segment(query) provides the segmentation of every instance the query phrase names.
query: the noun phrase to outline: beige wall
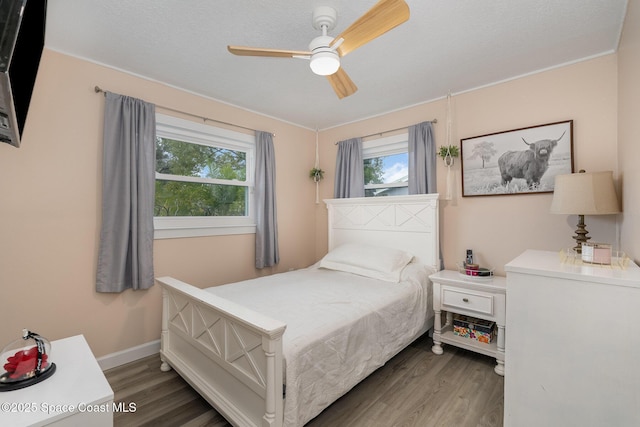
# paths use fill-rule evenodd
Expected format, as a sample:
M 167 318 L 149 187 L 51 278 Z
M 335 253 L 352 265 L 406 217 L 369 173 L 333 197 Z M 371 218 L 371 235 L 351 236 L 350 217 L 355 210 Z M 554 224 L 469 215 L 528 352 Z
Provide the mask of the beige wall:
M 633 0 L 629 2 L 618 54 L 619 58 L 619 79 L 618 96 L 619 162 L 622 181 L 622 188 L 623 209 L 621 225 L 621 231 L 623 246 L 631 258 L 640 264 L 640 165 L 638 161 L 640 157 L 640 84 L 640 32 L 640 1 Z
M 617 177 L 617 59 L 615 54 L 602 57 L 461 94 L 452 97 L 452 139 L 459 147 L 460 139 L 496 132 L 570 119 L 574 120 L 574 162 L 576 170 L 583 169 L 590 171 L 612 170 Z M 538 194 L 488 197 L 461 197 L 460 164 L 459 158 L 452 169 L 454 194 L 451 201 L 441 200 L 441 229 L 443 255 L 446 268 L 454 268 L 463 258 L 467 248 L 473 249 L 480 263 L 494 268 L 499 275 L 503 273 L 505 264 L 526 249 L 558 250 L 575 245 L 572 235 L 577 223 L 577 216 L 550 215 L 551 194 Z M 324 131 L 321 135 L 322 146 L 321 159 L 335 159 L 336 141 L 409 125 L 436 118 L 435 133 L 437 146 L 445 144 L 446 98 L 386 115 Z M 593 242 L 615 242 L 616 216 L 585 218 Z M 326 251 L 326 212 L 318 206 L 317 240 L 316 250 L 319 255 Z M 331 197 L 336 161 L 332 160 L 324 163 L 329 178 L 322 185 L 324 197 Z M 443 197 L 446 192 L 446 167 L 438 162 L 438 191 Z
M 101 142 L 104 99 L 93 91 L 94 86 L 184 111 L 252 128 L 276 133 L 275 140 L 281 263 L 277 269 L 259 272 L 254 269 L 253 235 L 161 240 L 155 241 L 155 268 L 157 276 L 172 275 L 201 287 L 309 265 L 316 259 L 313 247 L 315 198 L 313 182 L 307 176 L 314 163 L 315 133 L 311 131 L 173 89 L 54 52 L 44 51 L 21 149 L 0 143 L 0 286 L 3 292 L 0 314 L 0 346 L 20 337 L 22 328 L 32 329 L 53 340 L 83 332 L 97 357 L 159 339 L 161 293 L 158 285 L 147 291 L 127 291 L 121 294 L 99 294 L 95 292 L 96 259 L 100 222 L 101 186 Z
M 156 276 L 172 275 L 202 287 L 310 265 L 326 252 L 326 207 L 315 203 L 315 187 L 307 175 L 314 162 L 315 132 L 56 53 L 45 50 L 21 149 L 0 144 L 0 288 L 5 291 L 1 315 L 0 344 L 16 339 L 24 326 L 53 339 L 84 333 L 97 357 L 158 339 L 160 328 L 160 288 L 119 294 L 98 294 L 93 290 L 100 220 L 101 143 L 103 98 L 92 91 L 94 86 L 185 111 L 275 133 L 281 264 L 272 271 L 257 272 L 253 267 L 253 236 L 237 236 L 160 240 L 155 241 Z M 638 193 L 637 170 L 621 152 L 622 169 L 618 170 L 618 77 L 617 54 L 607 56 L 453 96 L 453 143 L 462 138 L 573 118 L 575 168 L 613 171 L 616 178 L 621 172 L 624 178 L 625 208 L 623 227 L 636 234 L 625 242 L 638 258 L 637 203 L 632 217 L 628 208 L 629 192 Z M 555 250 L 570 246 L 577 218 L 549 214 L 550 194 L 469 198 L 460 196 L 460 161 L 453 166 L 454 198 L 442 202 L 441 219 L 444 265 L 452 269 L 468 247 L 473 249 L 482 263 L 502 272 L 504 264 L 527 248 Z M 446 103 L 445 99 L 320 132 L 320 165 L 327 172 L 320 186 L 321 198 L 332 197 L 337 140 L 406 126 L 437 117 L 435 128 L 437 145 L 445 144 Z M 625 46 L 634 50 L 635 58 L 621 54 L 620 90 L 638 90 L 630 75 L 637 74 L 638 34 L 626 35 Z M 620 147 L 636 154 L 637 96 L 627 115 L 620 117 Z M 593 241 L 615 241 L 615 218 L 586 218 Z M 438 191 L 444 195 L 446 168 L 438 162 Z M 628 180 L 635 175 L 635 185 Z

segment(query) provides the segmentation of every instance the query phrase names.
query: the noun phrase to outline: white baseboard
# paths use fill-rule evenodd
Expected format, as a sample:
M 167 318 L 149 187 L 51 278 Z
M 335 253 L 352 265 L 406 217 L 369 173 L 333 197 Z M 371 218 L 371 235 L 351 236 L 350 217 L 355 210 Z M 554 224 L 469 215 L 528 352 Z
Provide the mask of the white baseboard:
M 97 360 L 100 367 L 103 371 L 155 354 L 159 353 L 160 349 L 160 340 L 157 340 L 150 342 L 117 352 L 106 355 L 99 358 Z

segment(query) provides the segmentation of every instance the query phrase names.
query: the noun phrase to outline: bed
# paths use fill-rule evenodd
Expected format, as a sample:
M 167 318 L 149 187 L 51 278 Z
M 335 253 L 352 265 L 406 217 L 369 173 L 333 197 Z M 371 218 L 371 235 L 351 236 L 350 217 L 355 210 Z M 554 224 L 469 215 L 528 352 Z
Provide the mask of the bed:
M 438 194 L 325 200 L 328 211 L 328 254 L 317 263 L 307 268 L 205 289 L 197 288 L 170 276 L 156 279 L 163 289 L 163 307 L 161 345 L 162 370 L 174 369 L 234 426 L 298 427 L 303 425 L 433 326 L 433 316 L 429 275 L 439 269 Z

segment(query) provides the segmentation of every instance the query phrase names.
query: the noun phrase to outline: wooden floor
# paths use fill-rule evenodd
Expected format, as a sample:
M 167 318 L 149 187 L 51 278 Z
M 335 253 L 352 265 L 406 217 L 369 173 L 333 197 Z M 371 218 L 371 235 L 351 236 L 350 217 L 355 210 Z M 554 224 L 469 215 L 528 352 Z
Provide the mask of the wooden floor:
M 343 427 L 399 426 L 406 427 L 453 426 L 457 427 L 476 426 L 494 427 L 503 425 L 503 378 L 494 373 L 495 359 L 446 345 L 444 355 L 437 356 L 431 352 L 432 339 L 424 335 L 306 425 L 306 427 Z M 155 355 L 104 372 L 114 391 L 116 403 L 134 404 L 135 411 L 115 413 L 114 426 L 230 426 L 216 411 L 173 371 L 161 373 L 159 356 Z

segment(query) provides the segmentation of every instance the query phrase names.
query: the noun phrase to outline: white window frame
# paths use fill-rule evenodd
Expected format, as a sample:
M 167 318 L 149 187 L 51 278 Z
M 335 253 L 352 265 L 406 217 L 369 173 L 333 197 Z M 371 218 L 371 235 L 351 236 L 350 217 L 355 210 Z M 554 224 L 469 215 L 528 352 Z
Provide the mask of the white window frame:
M 408 132 L 391 136 L 368 141 L 363 141 L 363 160 L 378 157 L 393 155 L 393 154 L 408 153 Z M 365 190 L 370 189 L 381 189 L 401 187 L 408 187 L 408 181 L 407 183 L 371 184 L 365 184 Z
M 247 187 L 248 216 L 176 217 L 154 217 L 154 238 L 159 239 L 238 234 L 254 234 L 256 229 L 255 222 L 255 210 L 253 202 L 255 161 L 255 136 L 237 132 L 162 114 L 156 114 L 156 133 L 158 137 L 168 138 L 192 143 L 246 152 L 246 181 L 233 181 Z M 156 172 L 156 179 L 165 177 L 175 180 L 224 184 L 230 184 L 228 180 L 214 180 L 195 177 L 176 179 L 176 175 L 164 175 Z

